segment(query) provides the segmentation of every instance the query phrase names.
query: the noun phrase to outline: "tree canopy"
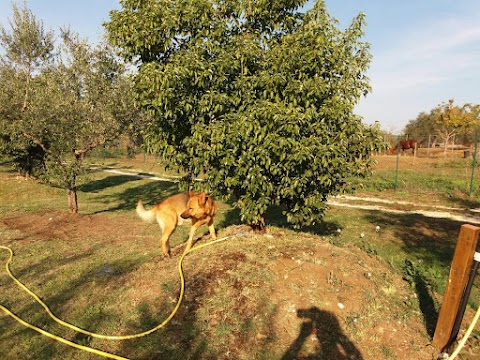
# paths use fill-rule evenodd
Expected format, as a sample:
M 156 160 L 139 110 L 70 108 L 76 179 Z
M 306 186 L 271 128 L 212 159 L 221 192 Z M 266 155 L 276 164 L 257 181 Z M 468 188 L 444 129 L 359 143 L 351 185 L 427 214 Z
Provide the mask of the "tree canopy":
M 352 109 L 370 88 L 365 73 L 370 62 L 369 45 L 361 41 L 365 24 L 364 14 L 359 14 L 345 31 L 339 30 L 321 0 L 306 15 L 298 10 L 305 0 L 244 1 L 236 0 L 154 1 L 121 0 L 122 9 L 110 12 L 111 19 L 106 25 L 111 42 L 118 47 L 125 58 L 137 62 L 138 70 L 135 81 L 137 100 L 155 115 L 155 120 L 147 132 L 147 140 L 150 150 L 161 154 L 169 165 L 179 166 L 193 177 L 202 174 L 206 177 L 201 186 L 212 192 L 233 199 L 241 211 L 242 217 L 255 227 L 264 228 L 264 212 L 273 204 L 283 206 L 288 221 L 296 225 L 310 225 L 320 220 L 326 208 L 325 199 L 346 189 L 348 175 L 366 175 L 370 161 L 370 151 L 379 144 L 376 128 L 365 126 Z
M 430 135 L 436 138 L 441 139 L 446 150 L 449 143 L 455 137 L 463 143 L 468 144 L 473 142 L 480 124 L 480 105 L 465 104 L 460 106 L 455 104 L 452 98 L 448 102 L 444 102 L 432 109 L 429 113 L 423 112 L 418 115 L 415 119 L 409 121 L 405 128 L 404 132 L 410 136 L 408 137 L 414 138 L 426 145 Z

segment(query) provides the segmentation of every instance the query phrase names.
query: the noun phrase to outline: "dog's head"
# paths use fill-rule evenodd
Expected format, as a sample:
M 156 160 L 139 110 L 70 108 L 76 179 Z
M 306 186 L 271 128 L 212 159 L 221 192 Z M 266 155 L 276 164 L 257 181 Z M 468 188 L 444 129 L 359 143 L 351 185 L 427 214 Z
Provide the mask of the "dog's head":
M 204 193 L 196 193 L 189 190 L 189 199 L 186 206 L 186 210 L 180 215 L 183 219 L 193 218 L 198 219 L 202 219 L 208 216 L 213 216 L 215 209 L 215 205 L 212 197 Z

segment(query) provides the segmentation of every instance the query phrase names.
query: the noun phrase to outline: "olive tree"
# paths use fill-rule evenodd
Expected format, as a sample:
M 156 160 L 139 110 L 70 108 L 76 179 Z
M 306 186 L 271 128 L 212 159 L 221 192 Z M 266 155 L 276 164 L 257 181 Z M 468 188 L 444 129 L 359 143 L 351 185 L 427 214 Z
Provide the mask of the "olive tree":
M 25 138 L 18 136 L 21 132 L 19 123 L 24 114 L 29 111 L 28 107 L 34 85 L 34 75 L 50 63 L 54 55 L 54 32 L 45 30 L 43 22 L 36 19 L 32 12 L 25 7 L 19 8 L 14 2 L 12 6 L 13 17 L 10 22 L 11 32 L 0 24 L 0 46 L 3 50 L 3 55 L 0 51 L 0 147 L 2 154 L 11 156 L 16 167 L 25 176 L 29 177 L 34 168 L 42 165 L 45 154 L 41 148 Z
M 444 145 L 444 153 L 446 156 L 449 142 L 452 139 L 458 134 L 464 133 L 469 129 L 476 129 L 479 123 L 478 116 L 475 111 L 475 107 L 470 104 L 466 104 L 461 107 L 454 105 L 454 100 L 450 99 L 447 103 L 443 103 L 437 106 L 432 112 L 435 123 L 436 130 L 439 136 L 443 139 Z
M 88 167 L 84 157 L 90 150 L 116 140 L 128 127 L 132 117 L 137 115 L 134 109 L 131 79 L 127 76 L 125 64 L 117 57 L 113 48 L 107 44 L 91 45 L 77 35 L 67 30 L 62 30 L 58 44 L 53 48 L 44 44 L 51 36 L 43 36 L 43 26 L 27 8 L 20 12 L 14 5 L 14 15 L 15 21 L 11 22 L 11 32 L 2 29 L 1 45 L 5 52 L 1 59 L 0 75 L 2 81 L 0 85 L 0 99 L 4 101 L 0 109 L 0 147 L 11 154 L 19 154 L 13 161 L 17 161 L 20 155 L 32 159 L 33 149 L 41 155 L 40 168 L 35 175 L 50 183 L 66 188 L 68 192 L 68 205 L 71 213 L 78 213 L 77 186 L 77 179 Z M 43 52 L 31 50 L 32 48 L 46 49 L 48 57 Z M 39 36 L 23 36 L 23 32 Z
M 381 143 L 376 128 L 365 126 L 353 111 L 361 96 L 367 94 L 370 88 L 365 74 L 371 58 L 368 44 L 361 41 L 365 24 L 364 14 L 359 14 L 345 31 L 338 30 L 334 19 L 328 14 L 323 1 L 319 1 L 305 14 L 299 11 L 305 0 L 242 1 L 238 0 L 146 1 L 121 0 L 122 9 L 110 12 L 110 21 L 105 24 L 111 41 L 118 47 L 125 59 L 136 61 L 138 66 L 135 86 L 139 103 L 155 115 L 155 120 L 146 133 L 150 150 L 160 153 L 167 164 L 181 167 L 192 177 L 203 173 L 207 179 L 200 185 L 212 192 L 234 200 L 244 218 L 254 229 L 261 230 L 265 227 L 264 215 L 270 205 L 281 205 L 289 222 L 298 226 L 313 224 L 321 219 L 325 211 L 327 197 L 344 191 L 348 185 L 347 176 L 365 176 L 371 163 L 370 152 Z

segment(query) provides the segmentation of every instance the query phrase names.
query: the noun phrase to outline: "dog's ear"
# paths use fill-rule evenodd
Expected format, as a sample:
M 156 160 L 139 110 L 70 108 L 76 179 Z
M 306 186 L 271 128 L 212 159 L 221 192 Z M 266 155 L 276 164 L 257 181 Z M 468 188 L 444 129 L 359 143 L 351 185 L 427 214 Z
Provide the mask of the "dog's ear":
M 200 206 L 205 206 L 206 203 L 208 199 L 208 197 L 206 193 L 201 193 L 199 196 L 199 200 Z
M 215 203 L 212 197 L 207 195 L 206 199 L 205 210 L 208 215 L 212 216 L 214 215 L 216 211 L 215 207 Z
M 189 189 L 188 192 L 189 199 L 190 198 L 194 196 L 194 192 Z

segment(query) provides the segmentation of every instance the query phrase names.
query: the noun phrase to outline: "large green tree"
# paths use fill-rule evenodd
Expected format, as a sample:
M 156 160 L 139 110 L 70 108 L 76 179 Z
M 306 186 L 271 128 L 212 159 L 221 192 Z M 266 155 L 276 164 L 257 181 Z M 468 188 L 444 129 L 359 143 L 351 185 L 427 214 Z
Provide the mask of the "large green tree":
M 168 164 L 180 166 L 193 177 L 204 173 L 207 179 L 202 185 L 212 192 L 234 199 L 244 219 L 257 229 L 263 230 L 265 211 L 272 204 L 283 206 L 288 221 L 296 225 L 310 225 L 320 220 L 324 214 L 327 196 L 341 192 L 346 188 L 348 175 L 364 176 L 370 163 L 370 151 L 379 144 L 376 128 L 367 128 L 353 111 L 361 96 L 370 90 L 365 73 L 370 62 L 369 45 L 361 41 L 365 23 L 363 13 L 356 17 L 345 31 L 341 31 L 327 12 L 323 1 L 318 1 L 306 15 L 298 11 L 306 0 L 243 1 L 239 0 L 188 0 L 180 1 L 144 0 L 121 0 L 122 9 L 110 13 L 111 19 L 106 25 L 110 40 L 120 48 L 125 59 L 137 61 L 136 89 L 138 102 L 155 114 L 155 121 L 148 130 L 147 140 L 151 150 L 160 153 Z

